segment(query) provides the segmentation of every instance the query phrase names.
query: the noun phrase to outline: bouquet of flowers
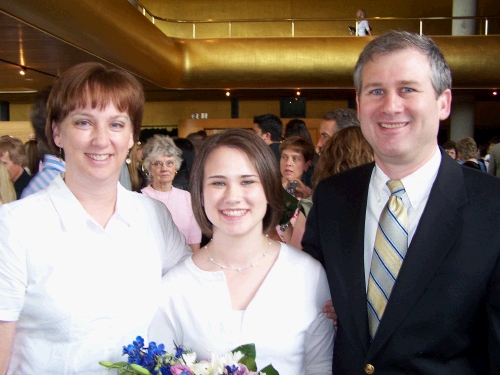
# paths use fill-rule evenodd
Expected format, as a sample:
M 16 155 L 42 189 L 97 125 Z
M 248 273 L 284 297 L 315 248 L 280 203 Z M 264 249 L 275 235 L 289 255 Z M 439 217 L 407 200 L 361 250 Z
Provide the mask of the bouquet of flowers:
M 250 344 L 243 345 L 221 356 L 213 353 L 210 361 L 202 360 L 197 362 L 195 353 L 175 344 L 175 353 L 166 353 L 163 343 L 158 345 L 154 342 L 150 342 L 146 348 L 144 345 L 144 339 L 138 336 L 132 344 L 123 347 L 123 355 L 128 354 L 128 361 L 115 363 L 101 361 L 100 364 L 110 369 L 117 369 L 119 375 L 280 375 L 271 364 L 257 372 L 255 360 L 256 355 L 255 344 Z

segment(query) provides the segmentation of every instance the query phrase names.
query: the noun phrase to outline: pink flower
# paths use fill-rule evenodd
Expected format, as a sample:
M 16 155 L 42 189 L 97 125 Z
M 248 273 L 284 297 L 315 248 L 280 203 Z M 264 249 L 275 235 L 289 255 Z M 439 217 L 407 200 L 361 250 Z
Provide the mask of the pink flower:
M 249 372 L 246 366 L 241 364 L 238 364 L 238 369 L 232 372 L 231 373 L 231 374 L 236 375 L 249 375 L 253 373 Z
M 172 375 L 194 375 L 190 368 L 186 366 L 177 364 L 170 368 Z

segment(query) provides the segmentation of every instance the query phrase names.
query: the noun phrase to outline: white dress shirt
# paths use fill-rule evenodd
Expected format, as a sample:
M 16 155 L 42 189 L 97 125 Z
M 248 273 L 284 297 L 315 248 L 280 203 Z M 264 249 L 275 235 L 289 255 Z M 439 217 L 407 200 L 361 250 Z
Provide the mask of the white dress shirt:
M 158 295 L 162 274 L 191 253 L 184 239 L 173 223 L 167 209 L 162 203 L 139 194 L 127 191 L 118 183 L 116 210 L 104 229 L 85 211 L 67 186 L 59 175 L 48 188 L 17 202 L 0 207 L 0 321 L 17 321 L 12 354 L 8 374 L 22 375 L 39 374 L 103 374 L 109 374 L 109 370 L 97 364 L 101 360 L 115 362 L 123 360 L 122 346 L 131 343 L 139 334 L 146 338 L 147 330 L 158 304 Z
M 421 217 L 424 210 L 432 187 L 437 175 L 441 161 L 441 152 L 437 146 L 436 151 L 432 158 L 425 164 L 413 173 L 401 179 L 406 191 L 402 198 L 404 204 L 407 209 L 409 225 L 408 246 L 409 246 L 414 235 Z M 387 202 L 391 194 L 386 182 L 391 179 L 376 165 L 372 174 L 369 187 L 365 223 L 364 252 L 365 282 L 367 288 L 377 228 L 381 213 Z

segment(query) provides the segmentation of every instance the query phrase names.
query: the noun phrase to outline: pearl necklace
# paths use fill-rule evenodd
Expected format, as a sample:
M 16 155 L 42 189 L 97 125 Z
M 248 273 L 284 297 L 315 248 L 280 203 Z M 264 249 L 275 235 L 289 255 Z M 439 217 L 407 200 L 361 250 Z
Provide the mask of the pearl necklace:
M 261 258 L 247 266 L 244 267 L 234 268 L 227 267 L 217 262 L 211 255 L 208 249 L 208 244 L 204 246 L 206 250 L 209 257 L 209 260 L 221 268 L 221 269 L 226 270 L 236 271 L 240 272 L 251 267 L 256 267 L 261 260 L 265 258 L 268 254 L 268 251 L 272 242 L 269 239 L 268 235 L 266 235 L 267 241 L 268 241 L 268 245 L 265 252 L 261 254 Z M 212 241 L 211 239 L 210 242 Z

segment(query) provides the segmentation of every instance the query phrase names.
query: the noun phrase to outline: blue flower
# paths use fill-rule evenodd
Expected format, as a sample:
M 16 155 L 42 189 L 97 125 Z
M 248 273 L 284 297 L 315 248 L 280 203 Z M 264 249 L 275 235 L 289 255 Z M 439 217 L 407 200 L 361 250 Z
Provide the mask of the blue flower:
M 160 368 L 160 372 L 156 372 L 156 374 L 161 375 L 172 375 L 171 370 L 170 371 L 171 366 L 170 364 L 166 364 Z
M 140 365 L 142 361 L 141 358 L 141 351 L 135 346 L 131 344 L 130 343 L 127 347 L 123 346 L 123 355 L 126 354 L 128 355 L 128 363 L 131 364 L 138 364 Z
M 164 346 L 165 345 L 161 344 L 157 346 L 155 342 L 150 342 L 149 346 L 148 347 L 148 355 L 153 356 L 161 356 L 166 353 L 165 349 L 164 351 Z
M 234 364 L 230 366 L 229 365 L 225 367 L 227 371 L 227 375 L 234 375 L 237 370 L 239 370 L 239 367 Z
M 179 346 L 174 342 L 175 348 L 176 349 L 175 356 L 178 358 L 180 358 L 185 351 L 185 349 L 183 347 Z
M 133 344 L 136 348 L 141 349 L 144 347 L 144 340 L 141 336 L 137 336 L 136 339 L 136 341 L 133 341 Z

